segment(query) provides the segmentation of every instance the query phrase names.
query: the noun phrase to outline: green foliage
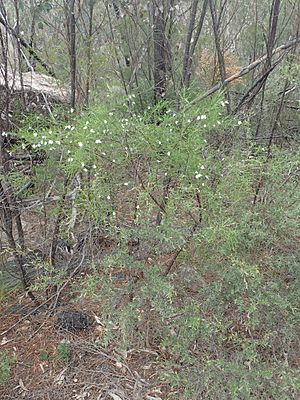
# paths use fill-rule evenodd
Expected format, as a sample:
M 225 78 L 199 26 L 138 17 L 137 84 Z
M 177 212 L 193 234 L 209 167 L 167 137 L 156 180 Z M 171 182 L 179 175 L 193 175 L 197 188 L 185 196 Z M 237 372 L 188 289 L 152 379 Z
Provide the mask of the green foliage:
M 11 373 L 11 367 L 14 362 L 15 362 L 15 358 L 14 356 L 10 356 L 7 351 L 1 351 L 0 354 L 0 385 L 4 385 L 9 378 Z
M 41 361 L 45 361 L 49 360 L 49 351 L 47 350 L 41 350 L 39 354 L 39 357 Z
M 57 351 L 58 360 L 63 363 L 68 363 L 70 360 L 71 354 L 70 343 L 66 340 L 62 341 L 58 344 L 56 349 Z
M 105 330 L 99 341 L 105 347 L 117 342 L 119 350 L 125 351 L 135 346 L 152 347 L 169 355 L 161 362 L 162 376 L 172 386 L 183 388 L 182 399 L 206 399 L 294 398 L 299 387 L 294 356 L 298 345 L 297 334 L 299 284 L 297 234 L 299 219 L 299 197 L 297 171 L 300 152 L 272 146 L 272 157 L 268 157 L 268 148 L 247 143 L 251 130 L 251 122 L 242 122 L 226 115 L 223 98 L 217 96 L 196 106 L 186 98 L 182 99 L 182 112 L 176 112 L 172 103 L 164 102 L 140 114 L 110 111 L 104 106 L 93 108 L 63 125 L 59 124 L 43 129 L 39 126 L 21 130 L 21 135 L 33 148 L 47 152 L 47 164 L 36 167 L 37 190 L 45 190 L 48 181 L 54 182 L 56 193 L 61 196 L 65 191 L 64 182 L 79 179 L 80 185 L 72 204 L 76 206 L 77 220 L 101 230 L 114 242 L 113 252 L 103 255 L 100 265 L 94 264 L 89 275 L 73 285 L 74 294 L 99 299 L 99 312 Z M 41 288 L 63 281 L 65 275 L 55 274 L 51 267 L 39 283 Z M 138 258 L 127 246 L 138 237 L 142 256 Z M 66 207 L 63 211 L 67 223 L 63 234 L 70 234 L 68 224 L 72 217 L 70 209 Z M 55 217 L 60 211 L 59 207 L 50 209 L 49 215 Z M 68 351 L 61 347 L 61 359 L 68 358 Z M 236 142 L 237 135 L 244 135 L 246 143 Z

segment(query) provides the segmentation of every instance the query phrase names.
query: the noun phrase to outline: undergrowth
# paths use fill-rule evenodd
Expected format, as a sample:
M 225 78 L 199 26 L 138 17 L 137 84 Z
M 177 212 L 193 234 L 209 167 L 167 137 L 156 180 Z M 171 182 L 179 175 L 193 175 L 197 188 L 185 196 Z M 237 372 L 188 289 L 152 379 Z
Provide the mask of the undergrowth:
M 18 135 L 35 151 L 48 153 L 44 163 L 35 167 L 34 176 L 35 192 L 42 191 L 52 182 L 52 192 L 61 198 L 66 189 L 72 193 L 64 204 L 48 209 L 49 218 L 54 218 L 63 209 L 64 224 L 61 235 L 69 239 L 81 230 L 100 229 L 113 243 L 112 250 L 91 264 L 89 273 L 74 284 L 73 293 L 78 297 L 90 296 L 99 300 L 99 315 L 105 328 L 99 343 L 105 346 L 115 343 L 123 353 L 133 347 L 151 348 L 162 355 L 160 363 L 161 379 L 180 390 L 181 399 L 295 399 L 300 387 L 297 353 L 300 349 L 297 328 L 299 322 L 299 178 L 298 173 L 299 151 L 273 145 L 269 149 L 247 139 L 251 134 L 251 123 L 226 116 L 224 99 L 217 96 L 198 107 L 192 106 L 188 100 L 182 99 L 183 111 L 176 113 L 172 104 L 164 103 L 139 114 L 107 110 L 105 106 L 90 109 L 64 125 L 58 124 L 46 129 L 32 119 Z M 54 276 L 52 271 L 45 275 L 39 287 L 46 287 Z M 58 350 L 62 361 L 68 358 L 67 348 Z M 56 285 L 63 279 L 63 275 L 57 275 Z

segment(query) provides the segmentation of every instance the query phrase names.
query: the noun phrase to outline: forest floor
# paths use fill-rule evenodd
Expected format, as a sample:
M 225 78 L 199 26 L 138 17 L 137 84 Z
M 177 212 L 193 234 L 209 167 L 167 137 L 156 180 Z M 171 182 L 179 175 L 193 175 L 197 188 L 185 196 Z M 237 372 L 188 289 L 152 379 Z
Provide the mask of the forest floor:
M 172 391 L 170 387 L 162 382 L 160 378 L 161 371 L 160 362 L 166 355 L 153 348 L 137 349 L 133 348 L 122 354 L 117 350 L 117 343 L 111 344 L 105 349 L 99 344 L 104 329 L 97 315 L 98 304 L 87 299 L 58 308 L 51 314 L 43 308 L 40 312 L 20 293 L 13 293 L 14 301 L 18 299 L 19 305 L 24 307 L 11 307 L 13 299 L 1 304 L 0 312 L 1 318 L 0 349 L 11 355 L 6 364 L 10 370 L 10 377 L 0 389 L 0 400 L 12 400 L 23 399 L 27 400 L 62 399 L 110 399 L 114 400 L 137 399 L 154 400 L 179 398 L 179 393 Z M 56 314 L 66 309 L 87 313 L 94 318 L 91 325 L 85 329 L 74 331 L 70 331 L 59 329 L 55 326 Z

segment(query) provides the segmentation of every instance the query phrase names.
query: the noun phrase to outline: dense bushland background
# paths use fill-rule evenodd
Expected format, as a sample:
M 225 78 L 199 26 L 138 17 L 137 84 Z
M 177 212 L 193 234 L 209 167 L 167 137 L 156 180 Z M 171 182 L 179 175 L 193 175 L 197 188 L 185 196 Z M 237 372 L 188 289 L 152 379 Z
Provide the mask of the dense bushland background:
M 10 329 L 23 323 L 24 317 L 15 322 L 5 319 L 6 311 L 18 302 L 34 308 L 46 305 L 42 318 L 33 322 L 29 345 L 61 306 L 93 313 L 98 333 L 80 342 L 82 354 L 88 354 L 89 345 L 104 350 L 129 368 L 132 352 L 150 352 L 154 358 L 147 366 L 140 360 L 134 367 L 147 390 L 139 392 L 113 392 L 87 387 L 86 372 L 78 353 L 76 333 L 60 332 L 52 354 L 48 347 L 38 346 L 39 364 L 63 371 L 65 382 L 82 364 L 76 395 L 90 392 L 91 398 L 200 399 L 296 399 L 299 394 L 299 214 L 299 158 L 299 5 L 297 1 L 278 0 L 255 2 L 216 0 L 112 1 L 92 0 L 22 1 L 0 2 L 1 86 L 1 204 L 1 281 L 0 294 L 4 327 L 0 363 L 0 384 L 4 394 L 13 398 L 16 385 L 28 387 L 36 398 L 56 394 L 51 385 L 54 373 L 46 381 L 44 395 L 35 391 L 19 367 L 23 362 L 18 330 Z M 51 76 L 56 95 L 22 84 L 22 76 L 30 72 L 36 81 L 44 74 Z M 8 76 L 13 72 L 22 89 L 15 90 Z M 65 399 L 73 395 L 65 385 Z M 57 96 L 59 87 L 65 96 Z

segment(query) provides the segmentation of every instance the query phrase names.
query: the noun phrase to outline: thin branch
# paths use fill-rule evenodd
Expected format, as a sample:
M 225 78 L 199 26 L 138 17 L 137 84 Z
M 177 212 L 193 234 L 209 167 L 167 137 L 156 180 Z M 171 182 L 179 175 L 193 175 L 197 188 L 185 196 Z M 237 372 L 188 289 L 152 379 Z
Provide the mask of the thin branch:
M 194 99 L 190 104 L 193 104 L 197 102 L 201 101 L 210 96 L 225 86 L 226 86 L 236 80 L 247 74 L 256 68 L 262 63 L 267 60 L 268 56 L 266 53 L 265 55 L 246 66 L 241 68 L 238 72 L 225 79 L 225 82 L 220 82 L 207 91 L 205 94 L 200 97 Z M 292 47 L 300 42 L 300 37 L 290 40 L 286 43 L 280 46 L 273 50 L 272 54 L 273 56 L 283 51 L 289 50 Z

